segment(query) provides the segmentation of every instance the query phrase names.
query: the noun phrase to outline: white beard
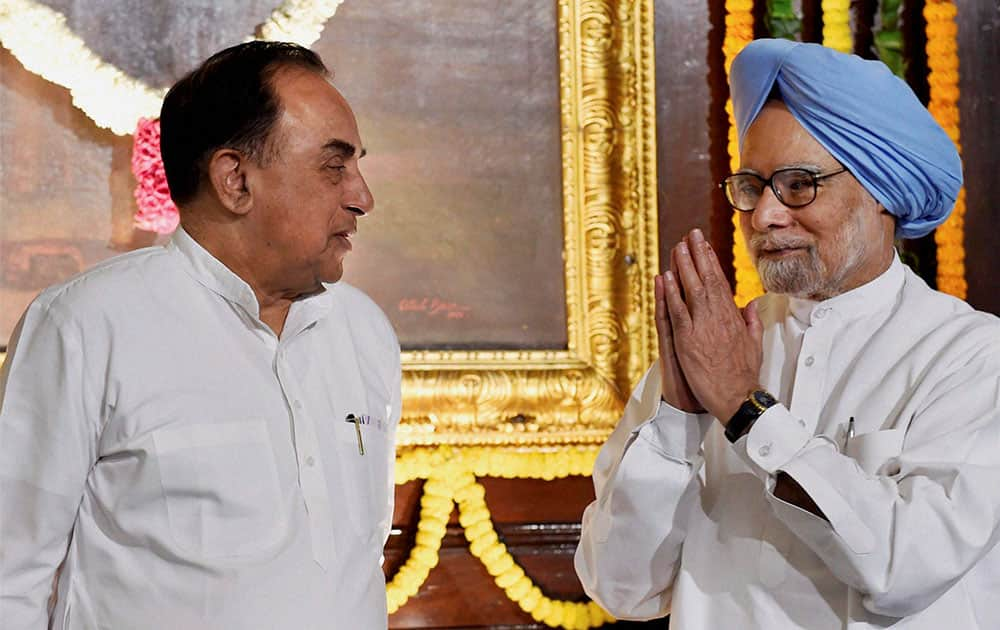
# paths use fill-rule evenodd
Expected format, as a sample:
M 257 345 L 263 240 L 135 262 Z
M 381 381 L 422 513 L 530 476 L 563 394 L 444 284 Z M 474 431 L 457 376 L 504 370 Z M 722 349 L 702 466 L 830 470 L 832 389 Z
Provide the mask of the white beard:
M 833 259 L 839 261 L 832 273 L 820 256 L 816 243 L 800 239 L 782 239 L 766 234 L 755 233 L 750 237 L 748 245 L 763 286 L 769 292 L 819 300 L 828 298 L 844 292 L 844 281 L 858 266 L 865 256 L 868 245 L 858 236 L 861 232 L 861 212 L 855 208 L 836 234 L 831 236 Z M 761 248 L 777 248 L 781 247 L 802 247 L 802 252 L 778 259 L 757 256 Z

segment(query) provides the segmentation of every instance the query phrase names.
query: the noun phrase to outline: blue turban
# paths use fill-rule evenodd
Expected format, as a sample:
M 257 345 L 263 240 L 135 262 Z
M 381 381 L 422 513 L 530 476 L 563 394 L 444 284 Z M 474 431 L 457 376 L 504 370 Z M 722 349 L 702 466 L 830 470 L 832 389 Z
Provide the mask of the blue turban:
M 897 237 L 916 238 L 927 234 L 947 219 L 962 184 L 961 162 L 955 145 L 909 88 L 880 61 L 868 61 L 815 44 L 799 43 L 781 39 L 761 39 L 749 43 L 733 62 L 730 75 L 731 92 L 741 148 L 747 131 L 776 85 L 783 102 L 795 119 L 891 213 L 897 218 Z

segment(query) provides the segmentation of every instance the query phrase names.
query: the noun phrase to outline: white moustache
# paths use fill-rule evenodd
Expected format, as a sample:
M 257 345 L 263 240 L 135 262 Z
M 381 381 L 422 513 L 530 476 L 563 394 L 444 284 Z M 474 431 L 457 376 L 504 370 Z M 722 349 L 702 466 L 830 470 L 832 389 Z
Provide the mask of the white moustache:
M 770 251 L 783 249 L 800 248 L 809 248 L 813 244 L 807 240 L 799 239 L 781 239 L 770 237 L 764 234 L 753 234 L 749 240 L 749 245 L 752 250 L 757 251 Z

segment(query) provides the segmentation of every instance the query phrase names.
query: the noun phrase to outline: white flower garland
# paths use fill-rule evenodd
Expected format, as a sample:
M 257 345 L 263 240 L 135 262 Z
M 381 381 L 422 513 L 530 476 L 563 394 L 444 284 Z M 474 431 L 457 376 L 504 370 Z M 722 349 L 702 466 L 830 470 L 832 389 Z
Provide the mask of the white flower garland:
M 296 43 L 305 47 L 309 47 L 318 40 L 327 21 L 333 17 L 343 0 L 287 0 L 274 11 L 266 22 L 261 26 L 259 38 L 266 41 L 287 41 Z
M 128 76 L 115 67 L 102 61 L 84 42 L 67 27 L 65 16 L 31 0 L 0 0 L 0 42 L 30 71 L 70 91 L 73 104 L 89 116 L 98 126 L 109 129 L 117 135 L 131 135 L 140 117 L 157 116 L 165 91 L 152 89 L 141 81 Z
M 67 27 L 64 15 L 32 0 L 0 0 L 0 43 L 14 55 L 26 69 L 70 91 L 73 104 L 87 115 L 100 127 L 106 128 L 118 135 L 130 135 L 141 117 L 157 117 L 166 90 L 152 88 L 139 79 L 128 76 L 116 67 L 101 60 L 83 41 Z M 318 40 L 325 24 L 335 13 L 342 0 L 285 0 L 260 28 L 260 39 L 290 41 L 309 47 Z

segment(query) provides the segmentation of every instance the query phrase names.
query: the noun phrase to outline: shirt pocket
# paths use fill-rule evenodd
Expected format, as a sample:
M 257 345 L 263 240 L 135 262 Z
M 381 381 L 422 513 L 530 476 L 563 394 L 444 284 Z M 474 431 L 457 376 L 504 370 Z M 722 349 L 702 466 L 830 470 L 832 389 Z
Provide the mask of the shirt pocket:
M 173 426 L 155 431 L 153 437 L 163 497 L 171 534 L 178 548 L 203 559 L 247 556 L 266 550 L 280 540 L 287 529 L 287 521 L 282 507 L 278 475 L 270 436 L 265 421 L 252 421 Z
M 906 430 L 900 429 L 887 429 L 853 436 L 847 442 L 845 451 L 846 455 L 856 460 L 859 466 L 869 475 L 886 474 L 894 474 L 895 471 L 884 471 L 883 466 L 898 457 L 902 450 Z
M 346 511 L 357 535 L 366 542 L 388 530 L 392 516 L 388 493 L 395 491 L 391 475 L 394 468 L 386 420 L 371 415 L 361 414 L 357 430 L 354 423 L 342 419 L 335 424 L 335 438 L 337 442 L 338 458 L 346 503 Z M 365 454 L 360 453 L 358 431 Z

